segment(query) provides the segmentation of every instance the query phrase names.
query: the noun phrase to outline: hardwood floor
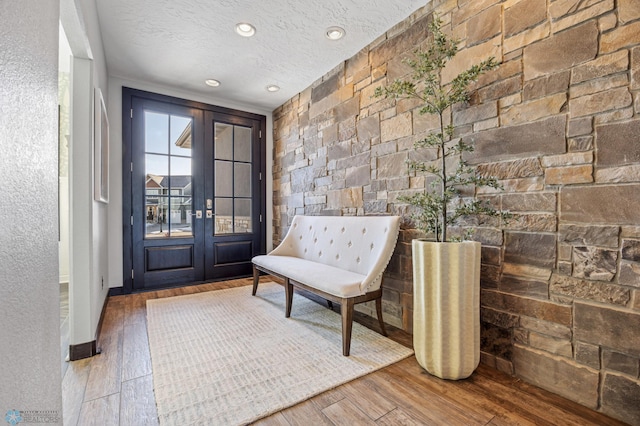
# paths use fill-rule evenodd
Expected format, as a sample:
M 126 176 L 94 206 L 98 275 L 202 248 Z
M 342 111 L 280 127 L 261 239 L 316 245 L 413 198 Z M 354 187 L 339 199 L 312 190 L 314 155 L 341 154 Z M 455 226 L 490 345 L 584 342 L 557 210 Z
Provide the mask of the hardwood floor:
M 260 425 L 493 425 L 615 425 L 621 423 L 560 397 L 520 381 L 483 365 L 468 379 L 460 381 L 444 381 L 430 375 L 421 370 L 413 356 L 398 363 L 343 385 L 256 422 Z M 109 298 L 98 343 L 103 352 L 92 358 L 69 363 L 63 382 L 64 425 L 158 425 L 153 391 L 152 374 L 146 325 L 146 300 L 247 285 L 251 285 L 251 278 Z M 387 326 L 391 338 L 407 346 L 411 346 L 411 336 L 400 330 Z M 356 321 L 377 330 L 376 319 L 356 314 Z M 272 281 L 271 277 L 263 277 L 261 281 Z

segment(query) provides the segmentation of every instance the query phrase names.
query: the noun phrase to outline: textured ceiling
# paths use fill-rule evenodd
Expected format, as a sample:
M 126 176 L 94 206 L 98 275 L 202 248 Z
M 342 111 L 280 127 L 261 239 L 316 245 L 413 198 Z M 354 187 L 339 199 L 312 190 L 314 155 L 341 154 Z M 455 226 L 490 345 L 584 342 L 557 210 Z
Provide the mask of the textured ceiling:
M 212 94 L 218 98 L 250 105 L 269 110 L 279 106 L 344 60 L 349 58 L 393 26 L 430 1 L 428 0 L 158 0 L 96 0 L 109 74 L 131 80 L 150 82 L 199 93 Z M 250 22 L 258 29 L 254 37 L 245 38 L 234 33 L 235 23 Z M 329 26 L 342 26 L 346 31 L 346 36 L 340 41 L 330 41 L 323 35 Z M 218 79 L 222 84 L 217 88 L 207 87 L 203 81 L 210 78 Z M 264 88 L 269 84 L 281 86 L 280 92 L 270 93 Z

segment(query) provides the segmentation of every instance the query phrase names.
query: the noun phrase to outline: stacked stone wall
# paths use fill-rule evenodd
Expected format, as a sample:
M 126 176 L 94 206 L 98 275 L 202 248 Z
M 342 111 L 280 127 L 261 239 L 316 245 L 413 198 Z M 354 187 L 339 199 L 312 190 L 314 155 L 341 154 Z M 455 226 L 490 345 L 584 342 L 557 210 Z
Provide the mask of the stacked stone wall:
M 481 294 L 482 362 L 631 424 L 640 424 L 640 0 L 434 0 L 274 111 L 274 244 L 279 243 L 295 214 L 371 215 L 407 213 L 407 206 L 398 201 L 398 196 L 423 190 L 429 179 L 408 173 L 407 159 L 435 160 L 437 155 L 431 150 L 413 151 L 413 144 L 438 126 L 434 118 L 419 114 L 419 104 L 410 100 L 386 100 L 373 97 L 374 90 L 408 74 L 403 60 L 425 44 L 427 26 L 434 10 L 445 23 L 445 30 L 461 40 L 461 50 L 443 75 L 445 80 L 491 55 L 501 62 L 499 68 L 480 77 L 470 103 L 453 108 L 449 118 L 455 126 L 456 136 L 474 145 L 475 151 L 465 158 L 482 173 L 499 177 L 505 190 L 478 192 L 474 194 L 514 213 L 509 223 L 475 223 L 475 239 L 483 243 Z M 411 239 L 421 235 L 407 222 L 403 227 L 397 248 L 384 278 L 384 320 L 412 333 L 412 290 Z

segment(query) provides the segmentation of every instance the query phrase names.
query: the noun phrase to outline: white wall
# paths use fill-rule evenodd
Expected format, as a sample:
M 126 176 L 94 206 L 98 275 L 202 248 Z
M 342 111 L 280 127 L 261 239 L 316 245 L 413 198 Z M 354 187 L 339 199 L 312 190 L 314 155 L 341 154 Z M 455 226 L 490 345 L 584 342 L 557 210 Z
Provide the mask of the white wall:
M 96 339 L 99 320 L 108 291 L 108 271 L 107 256 L 108 252 L 107 223 L 108 205 L 94 200 L 93 193 L 94 123 L 94 88 L 100 88 L 106 101 L 108 94 L 108 76 L 96 9 L 95 0 L 62 0 L 60 18 L 74 56 L 72 75 L 72 136 L 70 146 L 70 210 L 71 236 L 70 259 L 70 323 L 69 344 L 76 345 L 91 342 Z
M 57 91 L 59 5 L 58 1 L 22 0 L 2 2 L 0 6 L 0 110 L 0 180 L 4 192 L 0 200 L 0 342 L 0 357 L 2 369 L 0 392 L 0 414 L 3 419 L 8 410 L 52 411 L 61 417 L 61 392 L 58 263 L 58 234 Z
M 70 175 L 70 269 L 69 294 L 70 320 L 69 344 L 74 345 L 90 342 L 94 339 L 95 330 L 91 320 L 92 316 L 92 299 L 95 293 L 94 286 L 91 281 L 92 261 L 91 255 L 93 251 L 91 234 L 92 222 L 92 182 L 91 178 L 92 168 L 92 116 L 91 112 L 93 84 L 92 60 L 75 57 L 73 61 L 72 74 L 72 124 L 69 167 Z
M 98 330 L 97 329 L 103 306 L 108 293 L 109 272 L 108 263 L 108 205 L 93 200 L 92 205 L 92 225 L 91 230 L 92 264 L 90 282 L 92 293 L 90 298 L 91 308 L 90 319 L 93 336 L 76 336 L 76 343 L 80 343 L 93 340 Z M 93 65 L 93 86 L 101 90 L 106 105 L 108 105 L 108 73 L 97 13 L 97 8 L 95 0 L 81 0 L 81 9 L 85 24 L 86 32 L 92 53 Z M 109 119 L 114 114 L 106 106 Z M 93 194 L 93 184 L 90 192 Z
M 273 183 L 272 176 L 273 156 L 273 127 L 271 111 L 261 109 L 216 98 L 214 95 L 206 96 L 197 93 L 182 91 L 164 86 L 128 80 L 110 76 L 109 83 L 109 101 L 108 105 L 111 137 L 110 170 L 109 236 L 109 287 L 123 287 L 123 271 L 122 198 L 122 86 L 156 93 L 244 111 L 267 116 L 266 143 L 266 186 L 267 200 L 265 221 L 267 233 L 267 251 L 272 250 L 273 234 L 272 219 Z

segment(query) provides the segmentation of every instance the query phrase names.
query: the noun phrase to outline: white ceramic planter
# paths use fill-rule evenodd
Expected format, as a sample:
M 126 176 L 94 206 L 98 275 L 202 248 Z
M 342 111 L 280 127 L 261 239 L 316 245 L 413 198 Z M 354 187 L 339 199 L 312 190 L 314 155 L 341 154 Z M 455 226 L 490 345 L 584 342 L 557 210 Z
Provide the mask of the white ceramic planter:
M 480 358 L 480 266 L 481 245 L 479 242 L 441 243 L 419 240 L 412 240 L 414 306 L 413 323 L 413 337 L 415 354 L 419 364 L 431 374 L 444 379 L 461 379 L 469 377 L 478 366 Z

